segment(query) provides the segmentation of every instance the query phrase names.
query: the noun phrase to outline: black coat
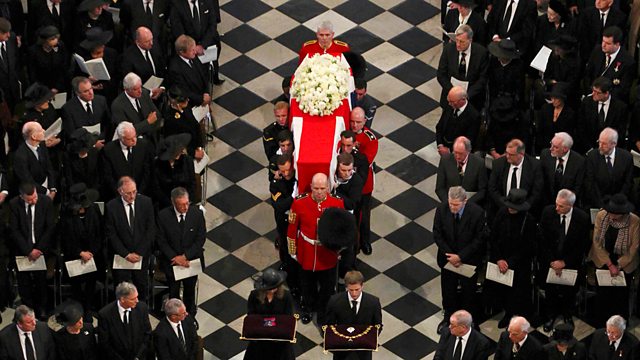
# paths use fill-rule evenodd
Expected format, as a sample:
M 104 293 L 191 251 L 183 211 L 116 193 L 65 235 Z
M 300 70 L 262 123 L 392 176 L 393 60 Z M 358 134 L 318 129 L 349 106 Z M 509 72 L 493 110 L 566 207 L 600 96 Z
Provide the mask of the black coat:
M 0 358 L 8 360 L 23 360 L 24 356 L 22 350 L 19 333 L 15 322 L 10 322 L 0 333 Z M 45 322 L 37 322 L 35 331 L 32 332 L 33 345 L 36 355 L 39 360 L 56 360 L 56 355 L 55 344 L 51 331 Z
M 66 213 L 61 217 L 62 233 L 65 234 L 62 238 L 62 247 L 66 260 L 80 259 L 80 252 L 84 251 L 88 251 L 92 253 L 96 261 L 102 261 L 103 254 L 102 254 L 104 239 L 104 221 L 97 204 L 93 204 L 87 208 L 83 218 L 75 214 L 70 213 Z
M 358 173 L 353 173 L 351 179 L 347 182 L 339 185 L 334 191 L 334 195 L 337 195 L 343 199 L 346 210 L 355 210 L 359 209 L 360 201 L 362 195 L 362 191 L 364 186 L 364 182 Z
M 205 223 L 204 216 L 199 208 L 195 206 L 190 206 L 185 217 L 185 223 L 182 230 L 179 224 L 173 206 L 165 208 L 158 213 L 158 220 L 157 245 L 161 252 L 161 261 L 168 271 L 171 269 L 170 260 L 179 255 L 184 255 L 189 260 L 200 259 L 203 255 L 203 248 L 205 241 L 206 228 Z
M 607 360 L 613 358 L 620 360 L 631 360 L 637 358 L 638 346 L 638 340 L 634 335 L 627 331 L 624 332 L 620 342 L 613 357 L 610 353 L 608 336 L 606 334 L 606 329 L 599 329 L 594 332 L 589 350 L 589 360 Z
M 153 332 L 153 340 L 155 348 L 155 352 L 158 360 L 196 360 L 199 348 L 198 335 L 194 319 L 189 315 L 180 323 L 186 346 L 186 351 L 182 346 L 179 339 L 173 329 L 167 318 L 164 315 Z
M 127 73 L 132 72 L 138 75 L 141 79 L 143 84 L 154 74 L 153 69 L 146 60 L 139 48 L 134 44 L 127 48 L 122 55 L 120 63 L 121 76 L 124 77 Z M 167 69 L 166 66 L 166 60 L 162 53 L 154 48 L 150 49 L 150 54 L 155 70 L 155 76 L 165 79 Z
M 494 357 L 495 360 L 540 360 L 544 359 L 544 352 L 541 344 L 535 337 L 528 335 L 526 340 L 516 355 L 512 353 L 513 344 L 509 337 L 509 333 L 505 331 L 501 333 Z
M 143 268 L 145 263 L 148 264 L 150 254 L 154 244 L 156 231 L 156 225 L 153 205 L 150 198 L 139 194 L 136 198 L 134 205 L 134 212 L 135 218 L 133 231 L 129 225 L 125 207 L 120 197 L 113 199 L 106 204 L 105 209 L 105 228 L 106 238 L 109 245 L 110 260 L 113 254 L 117 254 L 124 258 L 130 253 L 134 252 L 143 257 Z
M 535 2 L 527 1 L 518 1 L 517 8 L 511 10 L 515 12 L 511 26 L 505 33 L 503 23 L 509 19 L 504 20 L 507 7 L 510 1 L 505 0 L 494 1 L 492 10 L 489 14 L 487 20 L 489 41 L 497 34 L 501 39 L 509 38 L 515 42 L 518 49 L 525 54 L 530 50 L 531 42 L 535 33 L 535 23 L 537 15 Z
M 448 189 L 453 186 L 461 186 L 468 192 L 476 192 L 468 200 L 477 204 L 482 203 L 486 196 L 487 184 L 487 172 L 485 166 L 484 160 L 473 154 L 469 154 L 463 176 L 459 174 L 456 160 L 452 154 L 448 154 L 441 157 L 438 167 L 435 191 L 440 201 L 444 203 L 448 200 Z
M 14 256 L 28 256 L 33 249 L 37 249 L 46 254 L 54 246 L 55 218 L 54 210 L 52 201 L 49 197 L 42 195 L 38 195 L 38 199 L 36 204 L 33 224 L 35 243 L 29 238 L 30 230 L 27 221 L 27 212 L 25 203 L 19 196 L 11 199 L 10 204 L 11 215 L 9 220 L 10 240 L 10 248 Z
M 620 148 L 616 148 L 612 172 L 609 172 L 605 157 L 595 149 L 588 153 L 586 159 L 586 170 L 585 185 L 586 195 L 584 199 L 589 207 L 594 208 L 601 208 L 603 205 L 603 197 L 607 195 L 613 195 L 620 192 L 625 194 L 630 201 L 634 202 L 633 179 L 633 171 L 634 167 L 632 155 L 627 151 Z
M 57 45 L 57 50 L 53 50 L 46 52 L 41 45 L 35 44 L 29 47 L 27 51 L 27 64 L 30 83 L 38 82 L 46 86 L 51 89 L 56 89 L 60 92 L 67 92 L 70 88 L 69 84 L 71 79 L 70 66 L 71 55 L 68 50 L 65 43 L 61 41 Z
M 579 39 L 581 47 L 581 54 L 583 59 L 587 59 L 587 58 L 596 45 L 599 49 L 602 39 L 602 25 L 600 11 L 593 6 L 591 6 L 581 11 L 579 20 L 580 24 Z M 627 19 L 627 15 L 619 9 L 613 6 L 610 9 L 606 19 L 606 23 L 604 28 L 612 26 L 617 26 L 622 30 L 626 29 Z
M 538 114 L 536 141 L 536 154 L 538 154 L 545 148 L 549 146 L 551 140 L 557 132 L 568 132 L 572 137 L 576 138 L 576 122 L 575 113 L 571 107 L 566 103 L 555 122 L 553 121 L 554 113 L 554 106 L 551 104 L 545 103 L 540 110 Z
M 295 359 L 293 348 L 291 344 L 286 342 L 266 341 L 251 341 L 246 350 L 244 360 L 263 360 L 268 353 L 269 359 L 278 360 L 291 360 Z M 285 290 L 282 300 L 276 296 L 269 302 L 261 303 L 258 299 L 258 290 L 252 290 L 247 301 L 248 314 L 273 315 L 293 315 L 294 307 L 294 302 L 289 292 Z
M 601 132 L 605 127 L 610 127 L 616 130 L 619 135 L 619 145 L 623 144 L 629 121 L 629 113 L 626 104 L 621 100 L 611 97 L 609 107 L 605 118 L 605 122 L 601 123 L 598 115 L 600 106 L 598 102 L 593 100 L 592 96 L 586 96 L 582 101 L 578 115 L 578 119 L 580 119 L 580 125 L 577 129 L 577 137 L 576 141 L 578 146 L 577 150 L 585 155 L 592 148 L 598 149 L 597 141 Z M 632 144 L 635 142 L 632 134 L 631 136 Z M 635 134 L 635 130 L 629 132 Z
M 176 85 L 186 94 L 190 101 L 189 107 L 202 105 L 204 94 L 209 92 L 208 86 L 209 82 L 207 68 L 200 61 L 197 57 L 193 59 L 193 67 L 190 67 L 180 56 L 176 55 L 169 61 L 168 74 L 166 81 L 168 86 Z
M 610 66 L 605 68 L 606 56 L 602 51 L 601 47 L 597 46 L 592 51 L 588 59 L 585 72 L 585 76 L 587 84 L 591 85 L 596 78 L 603 76 L 611 80 L 613 85 L 610 91 L 612 97 L 620 100 L 627 104 L 629 103 L 631 87 L 637 73 L 637 67 L 635 61 L 623 47 L 620 47 L 618 54 L 611 62 Z
M 472 145 L 476 143 L 478 136 L 481 121 L 480 114 L 472 104 L 468 103 L 464 111 L 454 118 L 454 109 L 450 106 L 445 107 L 443 112 L 436 126 L 436 140 L 438 145 L 443 145 L 453 152 L 453 144 L 456 138 L 460 136 L 465 136 L 470 140 Z
M 469 330 L 471 331 L 463 354 L 462 355 L 461 360 L 486 360 L 491 352 L 491 347 L 487 338 L 481 333 L 475 330 Z M 457 340 L 457 336 L 452 336 L 448 328 L 443 328 L 437 348 L 434 356 L 434 360 L 453 360 L 454 351 Z
M 564 170 L 561 180 L 558 187 L 555 186 L 555 181 L 556 165 L 557 159 L 551 156 L 549 149 L 545 149 L 541 151 L 540 159 L 541 171 L 544 178 L 544 186 L 542 194 L 542 205 L 554 204 L 558 191 L 562 189 L 568 189 L 574 192 L 579 200 L 583 195 L 584 190 L 583 188 L 586 166 L 584 157 L 575 151 L 571 150 L 567 161 L 563 164 Z
M 445 44 L 439 63 L 437 71 L 437 79 L 442 88 L 440 103 L 443 108 L 448 107 L 447 96 L 448 92 L 453 86 L 451 83 L 451 76 L 459 80 L 468 81 L 469 83 L 467 91 L 470 102 L 477 105 L 479 103 L 484 104 L 484 94 L 487 78 L 487 73 L 489 60 L 488 51 L 480 45 L 473 42 L 471 44 L 471 55 L 466 59 L 467 63 L 466 77 L 463 77 L 459 72 L 459 54 L 454 43 Z
M 564 261 L 566 269 L 580 270 L 582 266 L 583 259 L 591 245 L 591 240 L 589 236 L 591 224 L 589 215 L 575 206 L 573 210 L 566 235 L 562 235 L 561 218 L 555 210 L 555 205 L 550 205 L 544 208 L 540 220 L 540 226 L 541 230 L 540 245 L 538 255 L 542 270 L 546 273 L 550 263 L 556 260 L 560 260 Z
M 117 186 L 117 181 L 123 176 L 131 176 L 136 182 L 138 192 L 147 195 L 152 195 L 153 185 L 153 170 L 152 166 L 154 157 L 150 143 L 143 139 L 138 139 L 136 145 L 132 150 L 132 159 L 128 162 L 121 148 L 119 140 L 112 141 L 106 144 L 102 151 L 103 177 L 105 192 L 115 195 Z
M 531 156 L 525 154 L 525 156 L 522 164 L 520 184 L 519 188 L 527 191 L 527 201 L 533 208 L 537 205 L 540 199 L 543 183 L 540 179 L 541 175 L 539 161 Z M 488 185 L 489 194 L 494 204 L 498 207 L 503 206 L 503 198 L 507 196 L 507 182 L 510 166 L 504 156 L 493 161 L 493 166 Z
M 572 344 L 571 343 L 564 354 L 556 349 L 556 340 L 544 345 L 543 349 L 546 354 L 546 360 L 587 360 L 587 351 L 586 346 L 582 342 L 576 341 Z
M 175 161 L 172 167 L 168 161 L 164 161 L 157 158 L 154 161 L 155 176 L 154 177 L 155 183 L 154 190 L 154 199 L 158 201 L 161 208 L 171 205 L 171 200 L 170 195 L 172 190 L 179 186 L 185 188 L 192 197 L 195 196 L 195 179 L 194 160 L 190 155 L 183 154 L 179 160 Z
M 99 347 L 104 359 L 123 360 L 134 360 L 134 358 L 142 360 L 148 359 L 151 352 L 151 326 L 149 320 L 148 306 L 143 302 L 138 302 L 135 308 L 131 309 L 129 319 L 131 330 L 127 331 L 118 310 L 117 300 L 102 308 L 99 312 L 98 322 L 99 326 L 98 331 Z
M 99 360 L 99 353 L 96 341 L 96 332 L 93 325 L 85 323 L 82 328 L 79 334 L 71 334 L 64 327 L 57 331 L 54 335 L 58 360 Z
M 446 253 L 457 254 L 463 263 L 476 266 L 480 265 L 484 257 L 486 245 L 485 232 L 485 218 L 484 211 L 480 206 L 469 202 L 465 205 L 463 213 L 460 219 L 456 236 L 455 231 L 454 216 L 449 209 L 448 203 L 445 202 L 437 207 L 434 219 L 433 232 L 433 238 L 438 247 L 437 262 L 441 268 L 445 266 L 447 262 Z
M 35 183 L 38 194 L 45 194 L 48 189 L 56 188 L 57 184 L 57 175 L 53 168 L 48 149 L 42 144 L 37 147 L 38 159 L 25 142 L 22 142 L 14 154 L 14 174 L 18 183 L 28 182 Z M 47 189 L 42 185 L 46 178 L 48 180 Z
M 106 98 L 96 93 L 91 104 L 92 114 L 89 115 L 77 96 L 73 96 L 63 105 L 62 110 L 63 131 L 66 139 L 77 129 L 81 127 L 90 126 L 100 123 L 100 138 L 110 140 L 109 134 L 111 134 L 111 116 L 108 104 Z
M 472 10 L 466 24 L 471 27 L 474 33 L 473 38 L 474 42 L 486 46 L 488 41 L 487 34 L 487 25 L 482 14 Z M 454 33 L 460 24 L 459 17 L 459 11 L 456 9 L 450 9 L 447 13 L 444 22 L 444 28 L 447 32 Z M 449 41 L 448 36 L 444 35 L 445 43 Z M 484 10 L 480 8 L 482 12 Z
M 217 25 L 220 21 L 220 16 L 218 0 L 210 1 L 198 0 L 198 8 L 200 16 L 200 29 L 196 28 L 191 9 L 191 2 L 183 0 L 173 0 L 171 6 L 171 18 L 172 34 L 174 39 L 183 34 L 191 36 L 196 42 L 196 44 L 200 45 L 206 48 L 211 45 L 220 43 L 219 36 L 217 29 Z M 219 44 L 217 49 L 220 50 Z
M 21 98 L 20 87 L 20 80 L 21 69 L 20 52 L 17 45 L 15 33 L 11 33 L 11 37 L 5 42 L 7 54 L 8 62 L 7 68 L 0 64 L 0 88 L 4 94 L 4 97 L 9 106 L 9 110 L 12 111 Z
M 111 104 L 112 128 L 115 129 L 120 122 L 125 121 L 131 122 L 135 126 L 137 136 L 143 136 L 153 143 L 156 143 L 159 130 L 162 123 L 162 114 L 160 113 L 150 97 L 150 91 L 143 88 L 142 93 L 138 101 L 140 103 L 141 113 L 138 113 L 124 91 L 120 93 Z M 156 112 L 157 120 L 152 125 L 146 120 L 151 112 Z

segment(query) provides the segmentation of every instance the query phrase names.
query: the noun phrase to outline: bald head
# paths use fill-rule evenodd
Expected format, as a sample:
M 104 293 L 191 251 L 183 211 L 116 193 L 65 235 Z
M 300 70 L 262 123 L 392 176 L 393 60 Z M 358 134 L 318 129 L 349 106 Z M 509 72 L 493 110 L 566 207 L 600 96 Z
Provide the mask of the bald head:
M 311 185 L 312 195 L 313 201 L 320 202 L 325 200 L 328 194 L 329 186 L 328 178 L 326 174 L 322 173 L 316 173 L 312 178 Z
M 465 89 L 459 86 L 454 86 L 449 91 L 447 96 L 447 100 L 450 106 L 455 109 L 459 109 L 463 107 L 467 102 L 468 95 Z
M 136 35 L 135 41 L 138 47 L 144 50 L 150 50 L 153 45 L 153 35 L 151 31 L 146 27 L 140 27 L 136 29 L 135 37 Z
M 364 110 L 360 107 L 355 107 L 351 112 L 350 116 L 350 120 L 351 130 L 357 133 L 359 133 L 363 129 L 365 122 L 365 115 Z

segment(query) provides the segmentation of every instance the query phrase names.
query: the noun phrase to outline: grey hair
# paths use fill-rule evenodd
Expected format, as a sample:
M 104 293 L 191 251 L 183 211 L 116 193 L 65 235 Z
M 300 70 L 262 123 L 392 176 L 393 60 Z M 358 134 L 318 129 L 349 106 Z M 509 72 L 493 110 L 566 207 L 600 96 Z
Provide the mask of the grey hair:
M 462 186 L 453 186 L 449 188 L 448 193 L 448 199 L 455 200 L 459 200 L 463 201 L 467 199 L 467 194 L 465 190 Z
M 120 282 L 122 283 L 118 284 L 115 290 L 115 294 L 117 299 L 120 299 L 128 296 L 135 292 L 137 292 L 137 289 L 135 285 L 131 283 L 127 282 Z
M 126 121 L 121 121 L 118 125 L 116 129 L 116 133 L 118 137 L 118 139 L 122 139 L 125 131 L 131 129 L 135 131 L 135 129 L 134 125 L 130 122 Z
M 463 136 L 460 136 L 455 139 L 454 144 L 459 142 L 463 144 L 465 149 L 467 152 L 471 152 L 472 148 L 472 146 L 471 142 L 467 137 Z
M 458 35 L 467 34 L 469 39 L 472 40 L 473 38 L 474 33 L 472 28 L 468 25 L 466 24 L 465 24 L 458 26 L 458 27 L 455 31 L 455 35 L 458 36 Z
M 317 31 L 324 30 L 330 30 L 328 31 L 334 32 L 334 27 L 331 21 L 327 20 L 323 21 L 317 26 Z
M 184 304 L 180 299 L 176 298 L 170 298 L 164 303 L 163 308 L 164 313 L 168 316 L 177 314 L 179 309 L 183 307 L 185 305 Z
M 608 140 L 613 143 L 618 143 L 618 133 L 615 129 L 608 127 L 601 131 L 600 135 L 603 136 L 607 137 Z
M 570 149 L 573 145 L 574 141 L 570 134 L 569 134 L 565 132 L 559 132 L 554 135 L 554 138 L 558 138 L 562 141 L 562 145 Z
M 186 196 L 188 198 L 189 198 L 189 194 L 187 190 L 183 187 L 177 187 L 173 189 L 172 190 L 170 195 L 172 200 L 174 200 L 178 198 Z
M 13 317 L 14 322 L 18 323 L 23 321 L 22 320 L 27 316 L 34 317 L 35 315 L 33 310 L 26 305 L 19 305 L 15 310 L 14 319 Z
M 612 326 L 617 328 L 622 332 L 624 332 L 626 328 L 626 321 L 622 316 L 618 315 L 613 315 L 606 321 L 606 325 L 608 326 Z
M 39 123 L 35 121 L 29 121 L 23 125 L 22 131 L 22 135 L 24 140 L 28 140 L 35 131 L 38 130 Z
M 124 89 L 127 90 L 131 89 L 138 84 L 142 84 L 141 78 L 136 74 L 132 72 L 130 72 L 124 76 L 122 84 Z
M 575 205 L 576 197 L 575 193 L 570 190 L 566 189 L 562 189 L 558 192 L 557 197 L 557 199 L 563 199 L 567 200 L 570 204 L 571 206 Z
M 472 316 L 468 311 L 464 310 L 458 310 L 451 315 L 451 317 L 455 319 L 458 325 L 462 325 L 467 327 L 469 328 L 473 325 L 473 320 Z
M 515 316 L 511 318 L 509 325 L 509 327 L 514 326 L 518 326 L 522 332 L 524 332 L 528 333 L 530 328 L 530 324 L 527 319 L 521 316 Z

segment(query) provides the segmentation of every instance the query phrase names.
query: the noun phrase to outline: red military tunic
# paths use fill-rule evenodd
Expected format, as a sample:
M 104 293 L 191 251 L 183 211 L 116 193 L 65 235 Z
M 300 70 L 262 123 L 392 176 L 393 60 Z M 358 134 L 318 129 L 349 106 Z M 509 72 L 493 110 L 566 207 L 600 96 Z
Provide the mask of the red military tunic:
M 290 255 L 297 255 L 297 260 L 300 264 L 303 270 L 312 271 L 318 271 L 330 269 L 337 265 L 338 255 L 335 251 L 330 250 L 321 245 L 317 238 L 317 225 L 321 215 L 325 208 L 335 207 L 344 209 L 344 204 L 342 199 L 330 195 L 323 201 L 319 203 L 312 199 L 311 194 L 305 193 L 297 197 L 292 204 L 289 214 L 289 223 L 287 235 L 287 239 Z
M 336 56 L 344 52 L 350 51 L 350 47 L 347 43 L 334 39 L 328 49 L 321 48 L 317 40 L 311 40 L 304 43 L 299 53 L 299 63 L 301 63 L 305 57 L 307 55 L 311 56 L 315 54 L 330 54 Z
M 362 154 L 366 156 L 369 163 L 370 164 L 369 171 L 366 182 L 363 188 L 363 194 L 372 194 L 374 186 L 374 182 L 373 163 L 378 151 L 378 140 L 374 133 L 367 127 L 363 127 L 362 131 L 356 134 L 355 140 L 358 144 L 358 151 Z

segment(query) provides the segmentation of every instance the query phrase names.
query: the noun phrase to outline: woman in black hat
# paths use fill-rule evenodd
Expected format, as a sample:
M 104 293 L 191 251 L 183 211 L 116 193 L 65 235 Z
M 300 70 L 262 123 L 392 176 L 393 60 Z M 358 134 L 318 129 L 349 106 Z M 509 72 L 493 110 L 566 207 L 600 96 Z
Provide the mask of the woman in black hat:
M 247 305 L 248 309 L 248 314 L 273 315 L 293 315 L 293 300 L 289 292 L 284 286 L 286 275 L 285 271 L 279 271 L 269 268 L 262 273 L 253 277 L 255 290 L 252 290 L 249 296 Z M 286 360 L 295 358 L 292 346 L 289 342 L 273 341 L 251 341 L 248 346 L 244 358 L 245 360 L 254 359 L 261 360 L 265 359 L 278 360 Z
M 95 329 L 91 323 L 84 323 L 83 318 L 83 310 L 81 305 L 74 301 L 67 301 L 61 305 L 62 311 L 56 315 L 56 319 L 63 327 L 54 334 L 54 339 L 56 346 L 57 360 L 99 360 L 99 352 L 96 341 Z
M 86 38 L 80 42 L 77 52 L 85 61 L 101 58 L 104 62 L 110 76 L 110 80 L 101 80 L 99 81 L 85 73 L 81 72 L 80 68 L 74 63 L 76 67 L 75 75 L 87 76 L 91 81 L 95 93 L 106 97 L 109 104 L 117 95 L 117 91 L 119 87 L 117 72 L 118 66 L 117 60 L 119 56 L 116 50 L 105 45 L 113 38 L 113 31 L 103 29 L 99 27 L 94 27 L 86 31 Z
M 56 120 L 59 116 L 56 110 L 50 102 L 54 96 L 54 92 L 47 87 L 37 82 L 31 85 L 26 91 L 24 96 L 25 102 L 25 112 L 21 118 L 23 124 L 30 121 L 35 121 L 41 124 L 44 129 L 49 128 Z M 55 141 L 53 139 L 47 142 L 47 147 L 51 147 L 56 145 L 60 142 L 60 138 Z
M 154 162 L 156 174 L 156 198 L 158 201 L 161 209 L 171 205 L 170 192 L 177 187 L 184 187 L 188 192 L 193 202 L 197 202 L 194 198 L 196 197 L 195 188 L 196 180 L 193 159 L 185 150 L 190 140 L 190 135 L 185 133 L 184 134 L 172 135 L 163 139 L 158 145 L 158 155 Z
M 576 36 L 576 25 L 564 4 L 559 0 L 550 0 L 548 6 L 547 13 L 542 15 L 537 18 L 537 23 L 536 27 L 537 31 L 535 39 L 535 54 L 544 46 L 549 47 L 549 42 L 555 39 L 562 34 Z
M 168 93 L 169 97 L 169 105 L 164 114 L 164 120 L 163 135 L 166 137 L 173 135 L 185 133 L 189 134 L 191 138 L 187 146 L 187 153 L 195 159 L 200 160 L 204 155 L 204 138 L 200 123 L 197 121 L 188 107 L 189 99 L 179 87 L 175 86 L 170 88 Z
M 546 102 L 537 114 L 536 129 L 536 146 L 535 148 L 536 154 L 540 154 L 542 150 L 549 147 L 551 140 L 556 133 L 561 132 L 567 132 L 575 138 L 576 134 L 575 121 L 575 113 L 572 108 L 566 105 L 569 88 L 569 84 L 561 82 L 557 82 L 552 88 L 551 92 L 547 93 L 550 103 Z
M 54 26 L 51 25 L 40 28 L 37 33 L 38 37 L 37 42 L 29 47 L 27 51 L 27 57 L 28 61 L 27 66 L 29 77 L 31 83 L 39 82 L 50 89 L 55 93 L 68 91 L 70 80 L 70 55 L 66 46 L 60 39 L 60 31 Z
M 114 31 L 115 26 L 112 15 L 107 10 L 110 1 L 104 0 L 83 0 L 77 7 L 78 16 L 75 19 L 74 36 L 75 38 L 74 45 L 79 45 L 86 37 L 86 32 L 93 28 L 98 27 L 106 31 Z
M 546 354 L 546 360 L 587 360 L 587 351 L 586 346 L 575 338 L 573 334 L 574 328 L 571 324 L 562 323 L 557 325 L 556 325 L 550 338 L 550 342 L 544 345 L 543 349 Z
M 99 138 L 98 134 L 89 133 L 85 128 L 78 128 L 69 136 L 69 140 L 66 145 L 67 151 L 64 152 L 63 164 L 64 176 L 67 182 L 68 186 L 79 183 L 85 183 L 89 188 L 96 189 L 102 189 L 102 183 L 99 171 L 99 151 L 94 146 Z
M 597 323 L 603 323 L 611 316 L 617 314 L 627 319 L 629 315 L 629 287 L 633 279 L 633 275 L 639 264 L 638 248 L 640 241 L 640 218 L 632 212 L 634 207 L 624 194 L 619 193 L 610 197 L 604 204 L 604 208 L 598 212 L 595 219 L 592 245 L 589 256 L 597 269 L 609 270 L 611 277 L 617 276 L 622 271 L 625 275 L 627 286 L 621 287 L 604 287 L 598 286 L 596 290 L 596 313 L 598 317 Z
M 582 65 L 579 50 L 579 43 L 575 37 L 567 34 L 562 34 L 549 42 L 549 47 L 553 49 L 548 61 L 547 67 L 543 75 L 546 91 L 550 91 L 553 85 L 558 82 L 564 82 L 568 84 L 567 95 L 567 104 L 574 109 L 578 109 L 580 102 L 580 84 L 582 80 Z

